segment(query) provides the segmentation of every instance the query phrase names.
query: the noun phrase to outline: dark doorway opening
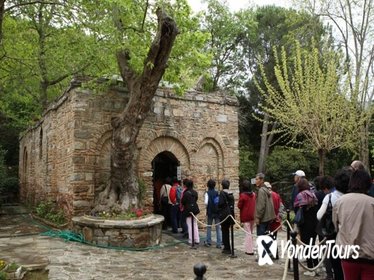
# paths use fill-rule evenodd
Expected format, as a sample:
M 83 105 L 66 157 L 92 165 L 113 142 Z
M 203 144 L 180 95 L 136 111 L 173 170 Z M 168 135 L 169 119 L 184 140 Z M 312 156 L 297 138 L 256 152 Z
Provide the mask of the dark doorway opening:
M 165 181 L 166 178 L 169 177 L 172 179 L 177 176 L 177 168 L 180 164 L 176 157 L 171 152 L 165 151 L 160 153 L 154 158 L 152 162 L 153 176 L 153 197 L 154 213 L 161 214 L 160 204 L 159 206 L 160 198 L 160 190 Z

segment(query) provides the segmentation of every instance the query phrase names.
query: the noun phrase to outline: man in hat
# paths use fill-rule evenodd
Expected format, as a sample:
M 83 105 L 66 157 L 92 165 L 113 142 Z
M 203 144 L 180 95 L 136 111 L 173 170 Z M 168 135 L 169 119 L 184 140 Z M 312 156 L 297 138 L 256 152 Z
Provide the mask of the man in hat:
M 289 204 L 290 209 L 293 209 L 293 205 L 296 197 L 298 193 L 298 189 L 296 185 L 301 178 L 305 178 L 305 172 L 301 170 L 297 170 L 294 174 L 293 172 L 294 178 L 294 183 L 291 194 L 291 200 Z

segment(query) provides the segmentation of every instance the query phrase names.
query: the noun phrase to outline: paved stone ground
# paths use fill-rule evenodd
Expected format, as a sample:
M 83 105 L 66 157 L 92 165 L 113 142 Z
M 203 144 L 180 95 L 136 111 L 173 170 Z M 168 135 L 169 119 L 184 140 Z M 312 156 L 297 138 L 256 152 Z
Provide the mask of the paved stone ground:
M 192 250 L 181 238 L 180 234 L 174 235 L 164 232 L 161 246 L 143 251 L 118 250 L 105 248 L 100 248 L 75 242 L 66 241 L 62 239 L 43 236 L 39 234 L 47 229 L 32 219 L 21 206 L 15 207 L 3 207 L 3 211 L 0 215 L 0 258 L 9 261 L 13 261 L 25 265 L 46 265 L 49 270 L 49 279 L 57 280 L 72 279 L 86 280 L 95 279 L 194 279 L 193 266 L 198 263 L 203 263 L 207 266 L 206 279 L 249 279 L 247 278 L 274 280 L 282 279 L 285 263 L 284 259 L 277 260 L 272 266 L 259 266 L 255 256 L 244 255 L 243 242 L 244 233 L 237 229 L 235 233 L 235 245 L 237 258 L 231 258 L 213 246 L 208 248 L 201 245 Z M 279 239 L 285 239 L 285 233 L 281 231 Z M 314 279 L 301 275 L 299 279 Z M 286 279 L 293 279 L 293 275 L 289 273 Z M 201 238 L 205 237 L 205 232 L 201 231 Z

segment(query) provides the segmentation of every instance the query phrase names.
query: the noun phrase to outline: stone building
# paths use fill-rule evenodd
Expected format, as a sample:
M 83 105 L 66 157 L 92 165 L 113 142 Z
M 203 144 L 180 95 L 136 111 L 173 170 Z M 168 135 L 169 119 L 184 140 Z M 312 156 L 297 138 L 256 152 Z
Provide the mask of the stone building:
M 33 127 L 24 133 L 20 141 L 20 200 L 35 204 L 42 200 L 56 201 L 68 217 L 89 213 L 99 192 L 103 189 L 108 180 L 110 172 L 111 118 L 123 110 L 128 99 L 126 90 L 118 87 L 97 94 L 78 86 L 67 91 L 47 109 L 41 120 Z M 137 138 L 138 156 L 138 175 L 145 184 L 145 198 L 150 204 L 154 195 L 153 181 L 162 180 L 167 176 L 176 176 L 179 168 L 183 176 L 192 176 L 199 192 L 201 207 L 206 181 L 210 178 L 222 179 L 227 177 L 232 183 L 232 187 L 237 190 L 238 182 L 239 153 L 238 148 L 238 106 L 236 98 L 220 93 L 205 93 L 190 91 L 181 96 L 176 95 L 169 89 L 159 88 L 153 100 L 152 108 Z

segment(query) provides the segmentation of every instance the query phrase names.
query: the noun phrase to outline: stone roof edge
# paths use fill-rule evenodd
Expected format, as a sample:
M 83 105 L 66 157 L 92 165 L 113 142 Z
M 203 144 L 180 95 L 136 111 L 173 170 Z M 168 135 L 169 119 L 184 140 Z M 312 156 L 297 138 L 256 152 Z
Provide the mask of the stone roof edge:
M 193 90 L 188 90 L 182 95 L 175 94 L 172 88 L 159 87 L 159 88 L 156 92 L 155 96 L 163 97 L 168 98 L 179 100 L 192 101 L 215 104 L 225 105 L 238 107 L 239 103 L 237 97 L 226 93 L 222 91 L 210 92 L 203 92 L 192 89 Z
M 225 105 L 238 107 L 239 105 L 237 98 L 222 91 L 210 92 L 203 92 L 192 89 L 193 90 L 188 90 L 182 95 L 177 95 L 172 88 L 164 87 L 159 87 L 155 95 L 156 96 L 174 99 L 178 100 L 193 101 L 215 104 Z M 47 109 L 43 113 L 41 119 L 21 133 L 19 140 L 21 141 L 24 136 L 30 131 L 37 129 L 44 121 L 45 116 L 51 111 L 55 111 L 68 99 L 68 95 L 70 91 L 76 88 L 80 88 L 82 84 L 82 80 L 78 78 L 73 78 L 70 83 L 70 87 L 65 90 L 63 94 L 56 98 L 56 100 L 50 103 Z M 118 86 L 112 86 L 113 89 L 121 90 Z M 98 79 L 98 83 L 102 82 L 107 79 Z

